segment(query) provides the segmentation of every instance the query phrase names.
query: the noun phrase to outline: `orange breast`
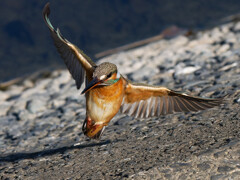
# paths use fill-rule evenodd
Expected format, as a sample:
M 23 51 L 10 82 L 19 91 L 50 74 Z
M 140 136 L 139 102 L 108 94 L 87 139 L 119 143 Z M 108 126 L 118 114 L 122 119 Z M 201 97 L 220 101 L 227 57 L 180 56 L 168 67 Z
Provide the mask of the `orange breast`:
M 118 112 L 122 102 L 124 93 L 124 82 L 122 78 L 120 78 L 119 81 L 109 86 L 99 86 L 89 91 L 86 96 L 87 111 L 87 115 L 91 117 L 90 118 L 96 122 L 101 123 L 105 123 L 107 124 L 117 113 Z

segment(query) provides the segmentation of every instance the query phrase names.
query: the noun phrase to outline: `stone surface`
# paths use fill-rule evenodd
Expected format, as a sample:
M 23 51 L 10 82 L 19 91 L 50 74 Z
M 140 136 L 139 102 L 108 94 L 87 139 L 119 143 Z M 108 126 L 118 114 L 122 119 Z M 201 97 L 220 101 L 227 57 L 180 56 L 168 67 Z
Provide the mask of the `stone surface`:
M 240 124 L 239 117 L 240 93 L 239 89 L 240 83 L 240 38 L 239 23 L 228 23 L 203 32 L 199 32 L 192 37 L 181 36 L 168 40 L 163 40 L 138 48 L 112 55 L 101 60 L 97 63 L 108 61 L 117 64 L 120 74 L 134 81 L 158 85 L 205 97 L 221 97 L 228 94 L 223 105 L 209 110 L 192 113 L 180 113 L 147 119 L 135 119 L 121 114 L 117 114 L 106 129 L 100 141 L 90 140 L 84 136 L 81 129 L 85 114 L 85 97 L 80 95 L 81 90 L 77 90 L 73 81 L 67 70 L 52 72 L 48 77 L 33 80 L 28 79 L 21 84 L 11 86 L 9 90 L 0 92 L 0 179 L 185 179 L 239 179 L 240 173 Z

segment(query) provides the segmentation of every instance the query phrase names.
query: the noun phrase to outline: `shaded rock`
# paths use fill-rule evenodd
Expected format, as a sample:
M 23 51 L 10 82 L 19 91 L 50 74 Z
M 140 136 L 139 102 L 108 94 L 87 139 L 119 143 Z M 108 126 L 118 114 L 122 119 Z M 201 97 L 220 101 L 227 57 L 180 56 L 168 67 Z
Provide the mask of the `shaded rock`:
M 222 174 L 216 174 L 218 175 L 214 175 L 209 178 L 212 180 L 220 180 L 224 178 L 226 176 Z
M 206 170 L 210 169 L 210 165 L 207 163 L 201 163 L 203 164 L 198 164 L 197 167 L 199 169 L 202 171 L 206 171 Z
M 15 117 L 10 115 L 11 116 L 8 116 L 0 117 L 0 127 L 3 131 L 6 127 L 10 127 L 15 123 L 16 119 Z
M 218 168 L 218 172 L 223 173 L 234 170 L 235 168 L 227 166 L 221 166 L 219 167 Z

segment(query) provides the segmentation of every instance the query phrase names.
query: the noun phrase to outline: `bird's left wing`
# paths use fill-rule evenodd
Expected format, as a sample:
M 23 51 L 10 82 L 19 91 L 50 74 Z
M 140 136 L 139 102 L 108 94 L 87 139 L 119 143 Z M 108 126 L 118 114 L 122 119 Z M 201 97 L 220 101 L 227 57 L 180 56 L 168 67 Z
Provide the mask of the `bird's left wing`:
M 50 13 L 49 3 L 47 3 L 44 8 L 43 11 L 43 17 L 45 21 L 45 22 L 49 29 L 55 45 L 59 53 L 63 59 L 68 69 L 76 83 L 78 89 L 79 89 L 84 81 L 85 75 L 86 74 L 88 82 L 92 80 L 92 76 L 94 69 L 96 66 L 96 64 L 76 46 L 70 42 L 62 36 L 59 29 L 55 30 L 50 21 L 48 17 Z
M 145 118 L 169 114 L 176 112 L 185 112 L 202 110 L 210 108 L 217 106 L 221 104 L 224 98 L 215 99 L 209 98 L 202 98 L 198 97 L 190 96 L 184 93 L 177 92 L 164 87 L 152 86 L 147 85 L 143 84 L 135 84 L 128 82 L 126 86 L 125 93 L 121 107 L 121 112 L 130 116 L 134 116 L 137 118 Z

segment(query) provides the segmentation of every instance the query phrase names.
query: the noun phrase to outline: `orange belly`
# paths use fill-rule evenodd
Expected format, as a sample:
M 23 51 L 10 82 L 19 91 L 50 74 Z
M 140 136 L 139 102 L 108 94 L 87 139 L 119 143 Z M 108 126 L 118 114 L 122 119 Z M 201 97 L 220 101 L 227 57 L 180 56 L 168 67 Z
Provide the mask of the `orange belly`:
M 112 85 L 108 86 L 99 86 L 89 91 L 86 96 L 87 116 L 88 116 L 97 123 L 101 124 L 102 123 L 106 124 L 107 125 L 110 120 L 116 115 L 120 108 L 123 99 L 124 91 L 124 81 L 120 77 L 119 81 Z

